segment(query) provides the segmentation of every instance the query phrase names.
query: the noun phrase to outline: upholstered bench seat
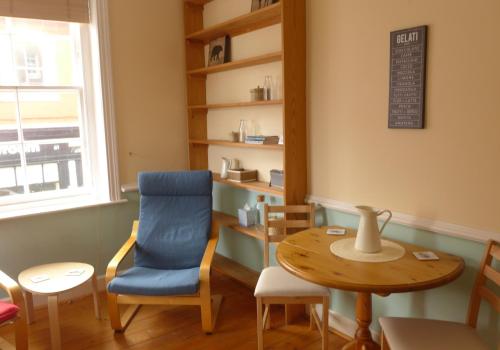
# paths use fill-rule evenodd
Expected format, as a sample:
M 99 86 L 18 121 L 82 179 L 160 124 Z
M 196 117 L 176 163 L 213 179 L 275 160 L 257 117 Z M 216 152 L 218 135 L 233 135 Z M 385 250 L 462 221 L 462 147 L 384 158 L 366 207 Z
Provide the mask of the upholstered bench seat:
M 383 329 L 390 348 L 396 350 L 442 350 L 446 349 L 461 350 L 484 350 L 488 349 L 474 329 L 464 324 L 438 320 L 390 317 L 383 317 L 379 319 L 380 324 Z
M 295 276 L 285 270 L 279 266 L 273 266 L 265 268 L 262 272 L 257 283 L 254 296 L 258 297 L 270 297 L 274 296 L 285 297 L 324 296 L 329 296 L 329 289 L 325 287 L 306 281 Z
M 0 324 L 11 320 L 14 319 L 19 311 L 19 307 L 11 303 L 0 301 Z
M 171 270 L 166 270 L 142 267 L 135 266 L 129 269 L 111 281 L 108 286 L 108 292 L 119 294 L 136 295 L 159 296 L 172 295 L 190 295 L 198 292 L 199 278 L 199 267 L 185 269 Z

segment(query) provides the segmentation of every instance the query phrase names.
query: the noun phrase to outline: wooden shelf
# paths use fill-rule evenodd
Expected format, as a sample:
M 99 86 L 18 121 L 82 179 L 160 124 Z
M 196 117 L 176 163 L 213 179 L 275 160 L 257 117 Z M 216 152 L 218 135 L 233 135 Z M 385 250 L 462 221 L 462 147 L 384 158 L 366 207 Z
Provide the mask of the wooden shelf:
M 226 103 L 199 105 L 188 106 L 188 109 L 193 110 L 199 110 L 220 109 L 234 108 L 247 107 L 260 106 L 279 105 L 283 105 L 283 99 L 279 99 L 277 100 L 255 101 Z
M 213 173 L 213 181 L 238 188 L 242 188 L 248 190 L 265 193 L 268 193 L 275 196 L 283 196 L 283 190 L 275 187 L 271 187 L 265 182 L 258 181 L 241 183 L 227 180 L 226 179 L 222 179 L 218 173 Z
M 203 6 L 208 3 L 214 0 L 184 0 L 185 3 L 187 3 L 195 5 L 201 5 Z
M 281 2 L 264 8 L 229 20 L 187 35 L 185 39 L 192 41 L 200 41 L 206 44 L 212 40 L 216 39 L 225 35 L 228 35 L 232 37 L 270 26 L 281 22 Z M 207 1 L 200 0 L 196 2 L 205 2 Z
M 238 232 L 257 239 L 264 240 L 263 231 L 256 226 L 248 227 L 244 227 L 239 225 L 238 218 L 234 216 L 217 211 L 213 211 L 213 220 L 217 222 L 222 226 L 224 226 Z
M 239 225 L 239 222 L 237 217 L 217 211 L 213 211 L 212 217 L 214 221 L 218 222 L 220 226 L 224 226 L 236 232 L 255 238 L 259 240 L 264 240 L 264 234 L 262 225 L 257 225 L 249 227 L 244 227 Z M 284 238 L 283 235 L 273 235 L 269 236 L 270 242 L 280 242 Z
M 255 289 L 259 276 L 258 272 L 240 264 L 233 260 L 221 255 L 216 253 L 213 260 L 212 264 L 212 268 L 216 271 L 225 275 L 235 280 L 252 289 Z
M 284 145 L 276 144 L 251 144 L 221 140 L 198 140 L 192 139 L 189 141 L 191 144 L 210 145 L 214 145 L 230 147 L 245 148 L 253 148 L 269 150 L 284 150 Z
M 188 71 L 188 75 L 197 76 L 204 76 L 215 73 L 231 70 L 258 65 L 274 62 L 282 60 L 282 51 L 278 51 L 280 52 L 276 52 L 262 55 L 240 60 L 217 65 L 204 68 L 201 68 Z

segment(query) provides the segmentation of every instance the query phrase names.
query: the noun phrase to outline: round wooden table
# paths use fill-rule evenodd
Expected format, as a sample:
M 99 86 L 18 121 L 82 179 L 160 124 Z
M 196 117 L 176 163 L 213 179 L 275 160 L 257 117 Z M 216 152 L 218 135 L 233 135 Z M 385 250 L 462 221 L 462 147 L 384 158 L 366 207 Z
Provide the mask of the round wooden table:
M 61 345 L 60 328 L 58 310 L 58 295 L 73 289 L 90 280 L 92 285 L 92 292 L 94 300 L 94 309 L 96 318 L 100 320 L 100 313 L 97 284 L 93 266 L 84 263 L 64 262 L 36 266 L 23 271 L 18 276 L 19 283 L 23 289 L 25 295 L 27 316 L 28 323 L 33 323 L 33 294 L 44 295 L 48 297 L 48 306 L 51 337 L 52 349 L 61 349 Z M 41 281 L 36 281 L 37 277 Z
M 309 229 L 289 236 L 279 244 L 276 254 L 277 259 L 281 266 L 293 274 L 308 281 L 331 288 L 357 292 L 356 311 L 356 318 L 358 326 L 354 340 L 345 346 L 344 349 L 379 349 L 378 344 L 373 341 L 369 328 L 372 320 L 372 306 L 371 293 L 383 296 L 393 293 L 414 291 L 428 289 L 446 284 L 457 278 L 462 272 L 464 268 L 464 262 L 462 258 L 433 250 L 440 259 L 435 261 L 421 261 L 416 259 L 412 252 L 430 250 L 415 245 L 397 241 L 406 251 L 404 256 L 394 261 L 373 263 L 352 261 L 338 257 L 330 252 L 330 245 L 337 240 L 355 237 L 356 230 L 346 228 L 346 235 L 336 236 L 326 234 L 327 227 Z

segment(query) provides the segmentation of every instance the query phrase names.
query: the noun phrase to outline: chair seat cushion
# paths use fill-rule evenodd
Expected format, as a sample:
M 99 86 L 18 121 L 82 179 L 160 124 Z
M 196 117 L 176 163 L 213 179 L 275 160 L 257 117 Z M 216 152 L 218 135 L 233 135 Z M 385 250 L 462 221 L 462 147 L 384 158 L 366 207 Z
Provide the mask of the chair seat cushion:
M 266 268 L 262 271 L 258 280 L 254 295 L 258 297 L 283 296 L 284 297 L 288 296 L 292 297 L 301 296 L 329 296 L 329 289 L 304 280 L 297 277 L 288 272 L 281 267 L 276 266 Z
M 188 295 L 198 293 L 199 277 L 199 267 L 187 269 L 175 270 L 163 270 L 141 267 L 132 267 L 112 280 L 108 285 L 108 291 L 117 294 L 156 296 L 175 295 Z
M 488 348 L 482 341 L 474 329 L 464 324 L 438 320 L 409 318 L 387 317 L 378 319 L 382 328 L 389 346 L 393 350 L 441 350 L 445 349 L 462 350 L 487 350 Z
M 19 311 L 19 307 L 14 304 L 6 302 L 0 301 L 0 324 L 5 322 L 11 320 L 16 317 L 16 316 Z

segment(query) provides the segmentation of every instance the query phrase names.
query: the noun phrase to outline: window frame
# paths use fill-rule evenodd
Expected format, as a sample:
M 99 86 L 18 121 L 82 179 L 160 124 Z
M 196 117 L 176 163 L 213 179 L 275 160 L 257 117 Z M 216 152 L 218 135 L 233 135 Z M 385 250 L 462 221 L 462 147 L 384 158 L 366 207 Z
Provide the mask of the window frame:
M 23 85 L 9 87 L 17 93 L 18 89 L 36 90 L 47 89 L 78 89 L 80 93 L 82 116 L 80 123 L 80 140 L 88 147 L 83 147 L 82 162 L 84 157 L 88 158 L 88 167 L 82 167 L 88 171 L 87 175 L 91 182 L 89 186 L 76 189 L 29 193 L 4 200 L 0 204 L 0 219 L 36 214 L 97 205 L 122 202 L 119 183 L 117 150 L 111 64 L 108 7 L 108 0 L 89 0 L 91 23 L 80 25 L 80 33 L 83 73 L 83 85 L 76 87 L 31 86 Z M 1 86 L 2 90 L 7 90 L 7 86 Z

